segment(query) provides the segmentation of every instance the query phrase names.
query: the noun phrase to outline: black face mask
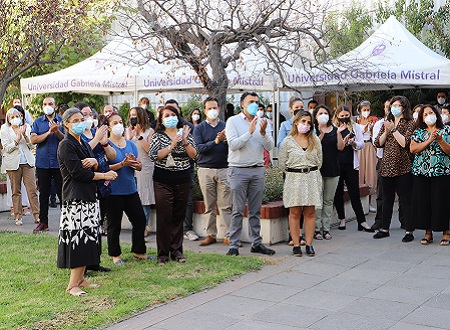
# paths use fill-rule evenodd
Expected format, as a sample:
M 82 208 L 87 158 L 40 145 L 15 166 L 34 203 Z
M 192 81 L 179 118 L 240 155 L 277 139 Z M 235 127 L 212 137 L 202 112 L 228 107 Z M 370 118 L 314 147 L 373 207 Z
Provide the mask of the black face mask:
M 302 109 L 293 110 L 295 111 L 293 113 L 295 117 L 300 111 L 304 111 L 303 107 Z
M 342 123 L 346 124 L 350 122 L 350 118 L 348 117 L 346 118 L 339 118 L 339 121 Z
M 130 120 L 130 125 L 134 127 L 137 125 L 137 121 L 138 121 L 137 117 L 131 117 Z

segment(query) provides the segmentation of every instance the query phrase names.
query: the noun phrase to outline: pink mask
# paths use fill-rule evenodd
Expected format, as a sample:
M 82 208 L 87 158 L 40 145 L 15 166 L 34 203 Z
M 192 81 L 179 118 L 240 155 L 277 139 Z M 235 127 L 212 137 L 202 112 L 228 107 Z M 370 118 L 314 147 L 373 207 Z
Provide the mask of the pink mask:
M 303 123 L 299 123 L 297 126 L 297 129 L 299 133 L 303 133 L 304 134 L 310 131 L 310 126 L 302 124 Z

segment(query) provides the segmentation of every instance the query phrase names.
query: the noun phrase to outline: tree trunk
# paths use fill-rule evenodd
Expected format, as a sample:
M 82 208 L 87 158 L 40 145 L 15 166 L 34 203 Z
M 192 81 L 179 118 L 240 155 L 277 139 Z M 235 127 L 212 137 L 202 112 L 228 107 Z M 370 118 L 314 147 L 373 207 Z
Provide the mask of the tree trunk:
M 227 101 L 226 100 L 227 92 L 229 83 L 227 74 L 222 62 L 222 57 L 221 50 L 222 46 L 219 44 L 211 44 L 211 57 L 212 79 L 211 86 L 207 86 L 207 91 L 210 96 L 217 98 L 219 102 L 220 112 L 220 118 L 224 121 Z
M 6 80 L 0 80 L 0 109 L 1 109 L 4 102 L 4 97 L 6 93 L 7 87 L 9 83 L 10 82 L 6 82 Z

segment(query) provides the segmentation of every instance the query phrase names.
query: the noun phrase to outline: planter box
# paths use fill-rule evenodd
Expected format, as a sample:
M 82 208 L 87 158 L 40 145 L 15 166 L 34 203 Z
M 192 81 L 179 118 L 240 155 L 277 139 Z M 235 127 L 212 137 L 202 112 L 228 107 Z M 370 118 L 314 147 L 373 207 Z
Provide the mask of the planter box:
M 264 244 L 273 244 L 285 241 L 289 239 L 288 214 L 288 209 L 285 208 L 282 201 L 275 201 L 262 205 L 261 210 L 261 236 Z M 203 201 L 194 201 L 194 215 L 193 220 L 194 226 L 194 230 L 199 236 L 206 237 L 207 219 L 205 214 L 204 216 L 205 209 Z M 365 215 L 369 213 L 369 187 L 363 184 L 360 188 L 361 201 Z M 249 232 L 247 213 L 247 208 L 244 213 L 243 225 L 241 237 L 241 241 L 251 243 Z M 344 191 L 345 210 L 347 219 L 354 218 L 355 214 L 352 208 L 347 191 Z M 217 238 L 223 239 L 225 232 L 225 226 L 222 218 L 217 209 L 218 219 L 218 231 Z M 336 211 L 334 209 L 332 223 L 337 223 L 338 219 Z

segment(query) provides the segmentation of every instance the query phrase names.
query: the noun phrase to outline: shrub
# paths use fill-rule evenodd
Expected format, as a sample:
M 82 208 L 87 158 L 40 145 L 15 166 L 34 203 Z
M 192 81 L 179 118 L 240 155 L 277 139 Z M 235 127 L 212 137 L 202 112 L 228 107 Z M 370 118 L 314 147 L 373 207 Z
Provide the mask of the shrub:
M 271 201 L 275 201 L 282 200 L 283 192 L 283 183 L 284 185 L 283 175 L 281 170 L 277 168 L 267 168 L 265 175 L 265 185 L 263 195 L 263 205 Z M 203 198 L 198 181 L 198 177 L 197 173 L 198 169 L 196 167 L 195 172 L 195 179 L 193 191 L 193 200 L 203 200 Z

